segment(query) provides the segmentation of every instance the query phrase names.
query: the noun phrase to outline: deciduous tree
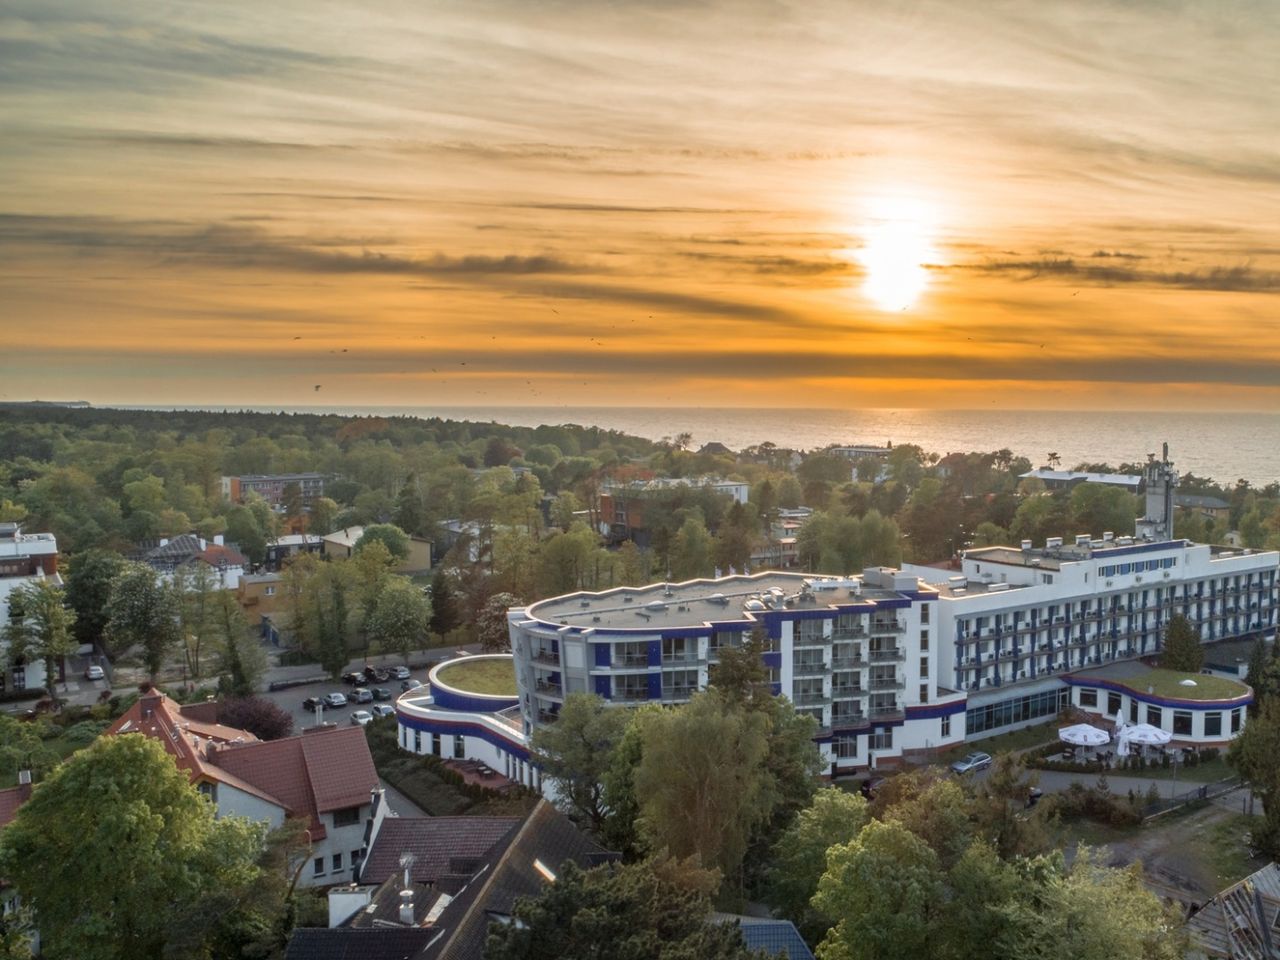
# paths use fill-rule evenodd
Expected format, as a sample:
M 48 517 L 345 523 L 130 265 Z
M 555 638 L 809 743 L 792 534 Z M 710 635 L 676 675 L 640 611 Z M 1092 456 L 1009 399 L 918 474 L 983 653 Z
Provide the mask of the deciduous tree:
M 10 621 L 3 627 L 3 635 L 7 642 L 8 657 L 12 660 L 38 660 L 43 662 L 46 678 L 45 684 L 50 696 L 56 698 L 56 676 L 59 662 L 74 651 L 76 645 L 72 631 L 76 612 L 65 605 L 63 589 L 48 578 L 24 583 L 12 590 L 9 597 Z
M 521 606 L 524 602 L 518 597 L 510 593 L 502 592 L 490 596 L 482 608 L 476 621 L 477 639 L 486 652 L 510 650 L 510 635 L 507 617 L 509 608 Z
M 114 583 L 108 605 L 107 635 L 116 650 L 123 651 L 135 646 L 140 647 L 150 676 L 154 678 L 159 672 L 167 656 L 181 641 L 181 614 L 178 596 L 174 589 L 162 581 L 153 569 L 142 563 L 126 563 Z
M 124 561 L 117 553 L 99 549 L 92 549 L 76 555 L 72 558 L 66 580 L 66 601 L 75 612 L 74 634 L 79 644 L 102 644 L 109 613 L 108 607 L 113 581 L 120 574 Z
M 372 543 L 381 542 L 386 548 L 395 561 L 401 563 L 409 559 L 410 553 L 410 541 L 408 535 L 399 527 L 393 524 L 379 523 L 365 527 L 361 536 L 355 545 L 354 549 L 357 554 Z
M 567 696 L 555 724 L 538 726 L 533 739 L 535 758 L 545 777 L 554 783 L 558 800 L 575 818 L 586 821 L 597 831 L 601 829 L 609 812 L 605 800 L 605 778 L 630 718 L 627 711 L 609 707 L 598 695 L 573 692 Z
M 431 619 L 431 606 L 420 588 L 404 577 L 393 576 L 381 587 L 371 612 L 365 623 L 365 631 L 379 650 L 396 653 L 407 659 L 410 653 L 425 646 Z

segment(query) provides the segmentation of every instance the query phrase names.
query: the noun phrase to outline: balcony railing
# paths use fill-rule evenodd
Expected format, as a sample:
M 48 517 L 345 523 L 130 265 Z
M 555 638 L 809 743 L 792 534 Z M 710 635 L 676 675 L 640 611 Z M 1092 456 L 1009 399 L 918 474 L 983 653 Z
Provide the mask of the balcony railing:
M 832 719 L 831 730 L 856 726 L 866 723 L 867 715 L 861 712 L 854 712 L 837 716 L 833 715 Z
M 686 700 L 693 696 L 698 690 L 698 686 L 694 685 L 690 686 L 664 687 L 662 694 L 662 700 L 669 701 Z
M 793 675 L 797 677 L 816 676 L 824 675 L 828 669 L 824 661 L 805 661 L 793 663 Z
M 883 720 L 904 719 L 904 711 L 896 704 L 892 707 L 883 706 L 881 707 L 872 707 L 869 712 L 870 718 L 874 720 Z
M 535 684 L 535 689 L 538 693 L 547 694 L 559 697 L 563 695 L 563 689 L 561 684 L 542 680 L 538 680 Z
M 905 659 L 905 650 L 901 648 L 891 648 L 889 649 L 873 650 L 869 652 L 869 658 L 872 663 L 902 661 Z
M 872 621 L 870 625 L 870 630 L 872 634 L 895 633 L 903 633 L 905 630 L 905 624 L 895 620 L 893 621 Z
M 882 678 L 876 678 L 872 677 L 869 683 L 869 688 L 873 690 L 882 690 L 905 689 L 905 680 L 896 677 Z
M 843 699 L 859 697 L 865 694 L 867 688 L 859 686 L 834 686 L 832 689 L 832 697 L 838 699 Z
M 696 651 L 673 654 L 664 654 L 662 658 L 662 667 L 681 665 L 695 664 L 699 662 L 699 657 Z
M 649 666 L 648 654 L 615 654 L 612 659 L 612 668 L 639 668 Z
M 558 718 L 558 714 L 550 711 L 538 711 L 538 722 L 541 724 L 545 724 L 554 723 Z
M 549 650 L 539 649 L 534 651 L 533 656 L 533 660 L 538 663 L 559 666 L 560 662 L 559 653 Z
M 613 701 L 631 702 L 640 701 L 649 699 L 649 692 L 647 687 L 643 688 L 623 688 L 614 690 L 612 696 Z
M 796 706 L 813 706 L 822 705 L 830 701 L 831 697 L 827 694 L 823 692 L 814 692 L 799 692 L 795 694 L 794 702 Z
M 797 634 L 792 642 L 795 647 L 808 647 L 829 645 L 835 638 L 831 636 L 825 636 L 821 634 L 815 635 L 801 635 Z
M 865 667 L 867 663 L 866 659 L 860 655 L 855 656 L 835 656 L 832 660 L 832 670 L 853 669 Z
M 868 635 L 868 631 L 863 627 L 835 627 L 832 632 L 832 640 L 852 640 L 864 638 Z

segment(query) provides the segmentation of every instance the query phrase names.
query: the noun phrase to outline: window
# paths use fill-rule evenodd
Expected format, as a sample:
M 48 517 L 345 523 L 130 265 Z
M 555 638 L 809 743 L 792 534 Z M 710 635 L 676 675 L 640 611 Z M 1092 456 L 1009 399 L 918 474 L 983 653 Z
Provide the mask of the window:
M 928 703 L 929 685 L 926 683 L 921 683 L 919 690 L 919 703 Z
M 923 624 L 930 624 L 930 615 L 931 605 L 927 603 L 921 606 L 920 617 L 920 622 Z M 924 631 L 924 635 L 927 635 L 927 631 Z
M 1173 732 L 1175 735 L 1188 736 L 1192 735 L 1192 713 L 1189 711 L 1177 710 L 1173 714 Z
M 834 755 L 839 759 L 847 759 L 856 758 L 857 754 L 857 736 L 845 736 L 843 737 L 837 737 L 833 742 L 833 747 Z
M 951 715 L 947 714 L 941 718 L 941 736 L 945 738 L 951 736 Z
M 1108 692 L 1108 698 L 1107 711 L 1110 716 L 1118 716 L 1122 708 L 1121 694 L 1114 692 Z
M 1136 724 L 1138 721 L 1138 701 L 1135 699 L 1130 699 L 1130 722 Z
M 1094 688 L 1081 688 L 1079 692 L 1079 702 L 1081 707 L 1091 707 L 1096 708 L 1098 703 L 1097 690 Z
M 929 677 L 929 657 L 923 655 L 920 659 L 920 676 L 922 680 Z
M 418 753 L 422 753 L 421 735 L 421 731 L 414 729 L 414 741 L 413 752 Z
M 349 860 L 353 869 L 355 869 L 359 863 L 361 858 L 361 850 L 352 850 L 349 856 Z
M 434 756 L 441 756 L 442 754 L 441 734 L 437 733 L 432 733 L 432 744 L 431 751 Z
M 265 596 L 274 596 L 276 591 L 274 586 L 267 586 L 265 589 Z
M 1149 724 L 1158 728 L 1162 727 L 1162 709 L 1148 704 L 1146 712 L 1146 722 Z
M 465 759 L 466 755 L 465 741 L 465 737 L 461 735 L 454 735 L 453 740 L 453 757 L 456 759 Z
M 923 628 L 920 632 L 920 650 L 923 652 L 929 650 L 929 630 Z
M 892 728 L 889 729 L 879 730 L 872 734 L 870 738 L 870 748 L 876 750 L 891 749 L 893 745 L 892 738 Z
M 1222 716 L 1221 712 L 1210 712 L 1205 714 L 1204 723 L 1204 737 L 1217 736 L 1221 736 L 1222 726 Z
M 322 876 L 325 872 L 324 866 L 325 862 L 323 857 L 318 857 L 314 859 L 313 866 L 313 876 Z
M 354 806 L 333 811 L 333 823 L 334 827 L 340 827 L 351 826 L 359 823 L 361 819 L 360 814 L 361 810 L 361 806 Z
M 1241 709 L 1236 709 L 1231 712 L 1231 733 L 1235 734 L 1239 732 L 1241 727 Z
M 1064 686 L 1057 689 L 1013 698 L 972 708 L 966 712 L 966 730 L 970 735 L 1056 714 L 1070 705 L 1070 690 Z
M 343 856 L 341 852 L 337 852 L 332 855 L 332 870 L 335 872 L 342 870 Z

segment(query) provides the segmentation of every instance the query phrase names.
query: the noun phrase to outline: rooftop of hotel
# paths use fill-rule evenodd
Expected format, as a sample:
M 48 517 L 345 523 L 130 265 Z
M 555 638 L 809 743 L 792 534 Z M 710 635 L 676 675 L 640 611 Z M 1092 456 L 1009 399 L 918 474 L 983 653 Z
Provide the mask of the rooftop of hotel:
M 700 626 L 708 622 L 741 621 L 769 611 L 825 610 L 841 606 L 902 598 L 901 591 L 872 585 L 860 577 L 840 578 L 798 573 L 769 572 L 679 583 L 657 583 L 639 588 L 620 588 L 600 593 L 581 592 L 532 604 L 528 609 L 531 617 L 549 624 L 614 630 L 629 629 L 644 632 L 676 627 Z M 912 576 L 910 590 L 922 589 Z
M 1114 662 L 1097 668 L 1074 672 L 1071 676 L 1079 681 L 1104 681 L 1128 688 L 1140 694 L 1149 693 L 1163 698 L 1193 701 L 1232 700 L 1246 697 L 1251 689 L 1245 684 L 1229 678 L 1197 673 L 1188 673 L 1151 667 L 1139 660 Z
M 1127 536 L 1117 538 L 1105 533 L 1100 540 L 1086 535 L 1077 536 L 1074 542 L 1068 542 L 1060 538 L 1051 538 L 1041 547 L 1033 547 L 1026 540 L 1021 547 L 999 546 L 972 548 L 965 551 L 965 559 L 976 560 L 1026 567 L 1039 567 L 1056 570 L 1064 563 L 1106 558 L 1112 556 L 1121 557 L 1129 553 L 1156 552 L 1162 549 L 1182 549 L 1190 545 L 1190 541 L 1180 538 L 1164 541 L 1149 541 Z

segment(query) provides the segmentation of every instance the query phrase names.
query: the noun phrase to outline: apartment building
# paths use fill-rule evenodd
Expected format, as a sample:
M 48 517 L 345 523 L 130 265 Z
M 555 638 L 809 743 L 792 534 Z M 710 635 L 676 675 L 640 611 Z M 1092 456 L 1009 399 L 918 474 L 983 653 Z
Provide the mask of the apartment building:
M 18 614 L 10 608 L 10 596 L 13 591 L 29 582 L 48 579 L 60 586 L 62 582 L 58 569 L 58 546 L 53 533 L 24 534 L 19 523 L 3 521 L 0 525 L 0 629 Z M 44 661 L 10 663 L 6 644 L 0 630 L 0 692 L 46 686 Z

